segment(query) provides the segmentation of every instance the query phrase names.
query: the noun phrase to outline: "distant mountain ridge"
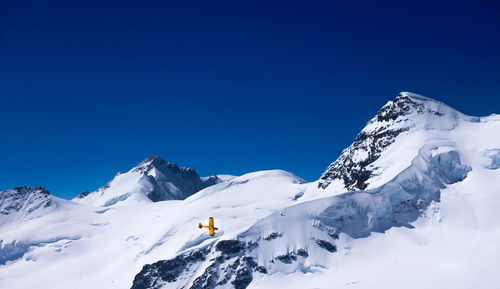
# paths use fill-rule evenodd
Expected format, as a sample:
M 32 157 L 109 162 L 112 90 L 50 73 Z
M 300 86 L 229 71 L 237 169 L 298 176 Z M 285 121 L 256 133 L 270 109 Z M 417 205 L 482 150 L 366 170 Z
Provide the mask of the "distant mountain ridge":
M 9 190 L 0 191 L 0 214 L 5 217 L 0 218 L 0 223 L 11 221 L 18 219 L 24 219 L 37 216 L 37 212 L 46 209 L 52 205 L 52 201 L 50 193 L 44 187 L 32 187 L 22 186 L 24 187 L 19 187 Z
M 207 187 L 224 181 L 216 176 L 201 178 L 198 174 L 195 169 L 180 167 L 175 163 L 167 162 L 159 156 L 150 156 L 134 167 L 126 173 L 119 173 L 108 183 L 94 192 L 90 193 L 85 192 L 76 197 L 73 201 L 84 204 L 98 206 L 110 206 L 115 204 L 134 201 L 147 202 L 155 202 L 169 200 L 182 200 L 195 193 Z

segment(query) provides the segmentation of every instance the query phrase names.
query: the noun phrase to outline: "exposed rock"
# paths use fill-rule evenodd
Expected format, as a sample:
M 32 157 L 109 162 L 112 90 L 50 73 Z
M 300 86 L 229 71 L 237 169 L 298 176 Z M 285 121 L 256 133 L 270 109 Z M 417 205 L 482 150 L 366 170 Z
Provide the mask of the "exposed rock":
M 374 168 L 369 166 L 379 158 L 382 151 L 394 142 L 397 136 L 411 128 L 411 122 L 405 123 L 408 119 L 407 116 L 414 113 L 421 113 L 425 110 L 423 106 L 404 94 L 399 94 L 394 101 L 390 102 L 381 108 L 375 117 L 369 121 L 366 128 L 361 131 L 355 139 L 352 145 L 345 149 L 337 160 L 330 165 L 320 178 L 319 187 L 326 188 L 333 180 L 337 179 L 343 181 L 345 188 L 350 191 L 367 189 L 367 182 L 373 174 Z
M 300 256 L 305 257 L 305 258 L 309 256 L 308 252 L 304 249 L 300 248 L 302 249 L 298 249 L 297 251 L 297 255 Z
M 281 233 L 274 232 L 272 233 L 268 236 L 263 238 L 263 240 L 270 241 L 277 238 L 281 237 L 284 235 Z
M 318 244 L 318 246 L 326 250 L 331 253 L 333 253 L 337 251 L 337 247 L 331 243 L 327 241 L 321 240 L 316 240 L 316 244 Z
M 234 289 L 243 289 L 247 287 L 253 279 L 253 272 L 267 273 L 265 267 L 257 265 L 253 257 L 245 255 L 256 248 L 256 243 L 248 243 L 236 240 L 222 240 L 215 244 L 214 248 L 210 247 L 203 250 L 197 250 L 192 253 L 188 253 L 182 254 L 173 259 L 157 262 L 153 264 L 144 266 L 140 273 L 136 275 L 133 284 L 132 289 L 154 288 L 179 288 L 202 289 L 214 288 L 226 284 L 231 284 Z M 189 280 L 180 280 L 186 275 L 192 274 L 197 267 L 199 262 L 202 262 L 210 258 L 210 263 L 199 276 L 194 279 L 191 284 L 186 283 Z
M 77 198 L 82 199 L 89 195 L 89 192 L 87 191 L 85 191 L 81 193 L 77 196 Z
M 39 209 L 47 207 L 51 205 L 51 197 L 49 191 L 42 187 L 30 187 L 24 186 L 22 187 L 18 187 L 11 190 L 0 191 L 0 214 L 4 215 L 8 215 L 19 212 L 24 215 L 28 215 Z
M 171 283 L 177 281 L 181 274 L 185 272 L 194 264 L 203 260 L 204 262 L 207 251 L 205 250 L 196 250 L 188 254 L 182 254 L 173 259 L 160 261 L 150 264 L 145 265 L 139 273 L 135 277 L 131 289 L 162 288 L 164 283 Z
M 294 252 L 290 252 L 290 253 L 282 255 L 277 256 L 275 259 L 280 261 L 286 264 L 291 264 L 292 262 L 297 260 L 297 257 L 295 253 Z

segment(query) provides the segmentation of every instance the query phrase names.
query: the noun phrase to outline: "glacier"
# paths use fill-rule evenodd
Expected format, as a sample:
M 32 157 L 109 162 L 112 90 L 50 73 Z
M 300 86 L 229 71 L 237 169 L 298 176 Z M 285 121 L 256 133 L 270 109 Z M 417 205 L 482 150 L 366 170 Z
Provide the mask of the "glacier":
M 41 187 L 0 191 L 0 288 L 7 288 L 184 288 L 472 288 L 495 288 L 500 280 L 496 271 L 497 260 L 500 256 L 499 194 L 500 116 L 474 117 L 465 115 L 438 101 L 409 92 L 403 92 L 382 107 L 355 139 L 315 182 L 307 182 L 291 173 L 282 170 L 260 171 L 238 176 L 199 177 L 193 169 L 182 168 L 157 157 L 150 157 L 126 173 L 117 175 L 108 185 L 70 201 L 52 196 Z M 198 222 L 205 222 L 209 216 L 214 217 L 218 231 L 213 238 L 197 227 Z

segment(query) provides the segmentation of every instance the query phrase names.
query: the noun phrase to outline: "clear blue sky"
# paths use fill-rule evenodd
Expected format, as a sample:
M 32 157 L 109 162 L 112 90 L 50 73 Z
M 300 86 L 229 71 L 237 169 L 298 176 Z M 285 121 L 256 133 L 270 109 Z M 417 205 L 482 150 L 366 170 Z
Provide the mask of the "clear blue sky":
M 500 114 L 500 7 L 497 1 L 300 1 L 43 1 L 3 0 L 0 14 L 0 190 L 23 185 L 44 186 L 57 196 L 69 198 L 85 190 L 91 191 L 106 183 L 119 171 L 124 172 L 151 154 L 197 169 L 201 176 L 224 173 L 238 175 L 252 171 L 278 168 L 290 171 L 308 180 L 315 180 L 354 138 L 360 130 L 382 105 L 402 91 L 412 91 L 440 100 L 470 115 Z

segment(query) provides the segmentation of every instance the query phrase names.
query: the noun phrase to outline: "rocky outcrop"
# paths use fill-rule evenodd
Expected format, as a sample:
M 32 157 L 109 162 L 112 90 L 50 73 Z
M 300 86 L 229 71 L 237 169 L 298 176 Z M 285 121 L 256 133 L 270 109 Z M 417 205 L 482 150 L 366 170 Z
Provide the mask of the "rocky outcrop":
M 136 275 L 133 282 L 132 289 L 161 288 L 177 288 L 204 289 L 215 288 L 221 286 L 229 286 L 229 288 L 242 289 L 247 288 L 253 279 L 254 272 L 258 272 L 263 273 L 267 272 L 263 266 L 259 266 L 250 254 L 258 245 L 250 242 L 249 243 L 237 240 L 224 240 L 204 249 L 196 249 L 188 253 L 181 254 L 173 259 L 160 261 L 150 265 L 145 265 L 141 271 Z M 209 265 L 202 269 L 196 277 L 192 278 L 192 274 L 200 268 L 200 263 L 208 260 Z
M 375 168 L 370 166 L 380 157 L 381 152 L 395 141 L 396 137 L 400 135 L 401 133 L 410 129 L 412 125 L 408 118 L 409 114 L 422 113 L 424 109 L 423 105 L 418 103 L 406 95 L 400 94 L 392 101 L 381 108 L 375 117 L 370 120 L 367 125 L 358 135 L 351 146 L 344 150 L 339 158 L 329 166 L 320 178 L 319 187 L 326 188 L 333 180 L 337 179 L 343 181 L 345 188 L 350 191 L 357 190 L 362 190 L 366 188 L 368 184 L 367 182 L 372 175 Z
M 42 187 L 32 187 L 22 186 L 24 187 L 19 187 L 9 190 L 0 191 L 0 214 L 5 215 L 9 215 L 17 213 L 21 213 L 24 215 L 28 215 L 38 210 L 38 209 L 45 208 L 51 205 L 51 197 L 49 191 Z

